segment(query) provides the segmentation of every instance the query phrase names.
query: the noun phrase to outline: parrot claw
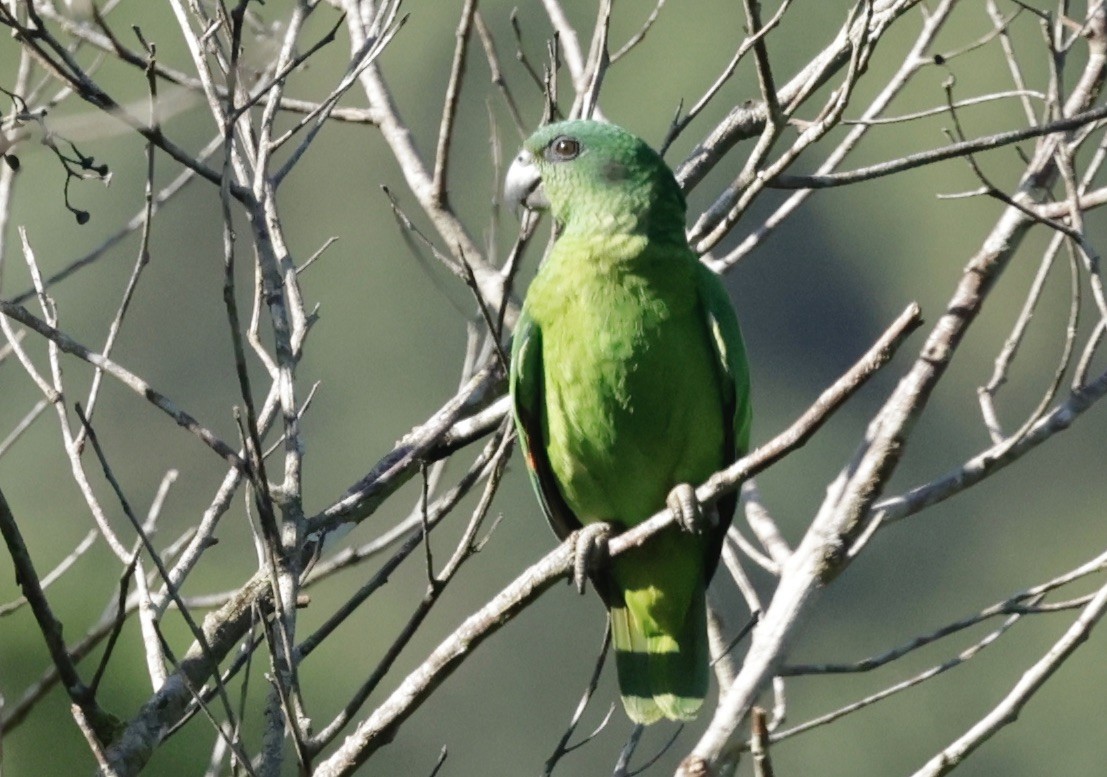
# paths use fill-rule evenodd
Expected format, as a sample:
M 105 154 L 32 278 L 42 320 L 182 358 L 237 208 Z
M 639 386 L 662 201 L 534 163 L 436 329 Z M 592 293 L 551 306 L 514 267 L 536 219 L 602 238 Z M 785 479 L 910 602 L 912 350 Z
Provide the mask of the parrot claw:
M 572 580 L 578 592 L 584 594 L 585 584 L 590 571 L 608 557 L 608 541 L 613 533 L 611 525 L 604 522 L 598 522 L 585 525 L 573 534 L 573 547 L 574 559 Z
M 687 483 L 679 483 L 669 493 L 666 500 L 666 505 L 673 514 L 676 522 L 685 532 L 692 534 L 700 534 L 712 523 L 697 499 L 693 487 Z

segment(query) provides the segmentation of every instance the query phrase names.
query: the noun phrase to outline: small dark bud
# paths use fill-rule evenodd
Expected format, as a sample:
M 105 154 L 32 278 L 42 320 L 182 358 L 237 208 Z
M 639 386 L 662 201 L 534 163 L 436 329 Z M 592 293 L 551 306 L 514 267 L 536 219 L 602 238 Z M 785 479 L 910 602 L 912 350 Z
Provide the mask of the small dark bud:
M 79 225 L 83 225 L 87 223 L 90 219 L 90 215 L 87 211 L 81 210 L 74 211 L 76 220 Z
M 944 56 L 940 54 L 933 54 L 933 63 L 940 66 L 945 64 L 946 60 Z

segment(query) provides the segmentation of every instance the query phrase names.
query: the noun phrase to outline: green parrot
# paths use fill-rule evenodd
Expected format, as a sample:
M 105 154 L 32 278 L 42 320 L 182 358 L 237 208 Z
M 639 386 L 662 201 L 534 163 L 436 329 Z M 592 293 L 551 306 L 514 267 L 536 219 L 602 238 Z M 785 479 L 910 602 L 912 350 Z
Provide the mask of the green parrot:
M 685 239 L 686 201 L 669 167 L 644 141 L 616 126 L 587 119 L 548 124 L 528 139 L 507 173 L 505 199 L 553 213 L 556 241 L 528 290 L 513 342 L 509 381 L 516 428 L 535 491 L 554 532 L 563 539 L 581 528 L 607 522 L 617 530 L 633 527 L 667 505 L 698 513 L 691 487 L 737 459 L 747 449 L 751 414 L 747 360 L 737 318 L 720 279 L 699 261 Z M 705 588 L 715 568 L 737 500 L 734 495 L 719 500 L 711 527 L 696 530 L 673 525 L 644 545 L 588 572 L 610 613 L 619 684 L 626 713 L 635 723 L 694 719 L 707 692 L 709 668 Z

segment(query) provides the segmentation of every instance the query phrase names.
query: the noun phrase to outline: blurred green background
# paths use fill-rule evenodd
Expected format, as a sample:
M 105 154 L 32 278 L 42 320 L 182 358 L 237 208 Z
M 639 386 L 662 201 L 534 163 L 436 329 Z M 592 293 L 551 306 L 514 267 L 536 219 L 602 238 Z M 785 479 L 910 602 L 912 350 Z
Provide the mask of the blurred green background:
M 431 235 L 376 129 L 331 123 L 280 190 L 281 213 L 293 256 L 301 263 L 332 236 L 339 239 L 301 279 L 309 305 L 321 306 L 298 373 L 300 398 L 316 380 L 322 385 L 304 420 L 306 508 L 324 508 L 454 392 L 473 305 L 466 287 L 429 258 L 414 258 L 393 219 L 382 184 Z M 823 192 L 727 276 L 754 366 L 755 444 L 787 426 L 914 299 L 933 323 L 1002 207 L 988 198 L 938 200 L 934 194 L 972 190 L 978 183 L 962 160 Z M 877 535 L 867 552 L 829 589 L 792 653 L 797 662 L 840 662 L 881 652 L 1075 566 L 1107 545 L 1103 443 L 1107 412 L 1095 407 L 1072 428 L 981 486 Z M 482 646 L 364 769 L 367 774 L 427 775 L 446 746 L 445 774 L 537 774 L 568 721 L 592 667 L 604 624 L 598 600 L 560 586 Z M 214 187 L 194 182 L 155 219 L 148 265 L 113 357 L 228 440 L 237 439 L 231 408 L 240 403 L 222 297 L 221 221 Z M 862 776 L 909 773 L 990 709 L 1072 621 L 1072 614 L 1030 617 L 967 665 L 836 723 L 773 747 L 777 773 Z M 142 207 L 143 144 L 69 100 L 51 114 L 90 131 L 79 147 L 112 169 L 112 184 L 74 183 L 70 196 L 92 219 L 80 227 L 62 205 L 63 174 L 53 156 L 32 143 L 17 150 L 22 164 L 4 247 L 0 296 L 11 298 L 30 285 L 14 228 L 24 226 L 44 273 L 52 274 L 102 241 Z M 744 35 L 740 5 L 723 0 L 695 0 L 667 6 L 642 45 L 610 71 L 599 103 L 606 116 L 658 144 L 680 100 L 689 106 L 714 79 Z M 1107 669 L 1098 632 L 1010 725 L 958 770 L 965 775 L 1099 774 L 1107 768 Z M 902 490 L 940 475 L 988 444 L 975 397 L 1025 297 L 1048 235 L 1040 228 L 1012 262 L 915 431 L 893 486 Z M 224 473 L 219 459 L 142 399 L 108 379 L 94 420 L 116 473 L 136 509 L 144 513 L 167 469 L 178 471 L 156 538 L 164 546 L 198 520 Z M 48 410 L 0 462 L 0 481 L 41 572 L 57 564 L 92 526 L 61 446 L 57 418 Z M 379 701 L 447 632 L 555 543 L 515 462 L 493 509 L 505 518 L 485 550 L 467 564 L 370 704 Z M 470 48 L 451 176 L 450 201 L 479 241 L 507 249 L 518 225 L 511 213 L 489 228 L 499 181 L 489 140 L 491 115 L 506 160 L 519 141 L 475 39 Z M 923 342 L 918 333 L 895 361 L 841 411 L 811 443 L 758 479 L 767 504 L 790 542 L 796 542 L 878 407 Z M 376 663 L 425 590 L 424 569 L 417 555 L 302 667 L 302 681 L 316 725 L 324 725 Z M 461 2 L 424 2 L 407 5 L 411 18 L 381 59 L 383 72 L 425 158 L 432 157 Z M 88 773 L 94 764 L 57 690 L 2 742 L 7 775 Z M 53 288 L 62 328 L 93 349 L 101 347 L 138 249 L 134 234 L 92 266 Z M 1061 260 L 999 403 L 1001 419 L 1013 430 L 1038 399 L 1054 370 L 1064 332 L 1070 280 Z M 795 679 L 788 682 L 788 723 L 801 722 L 949 659 L 986 632 L 987 626 L 961 633 L 869 675 Z M 959 98 L 1010 87 L 1000 49 L 990 45 L 922 72 L 891 109 L 902 113 L 943 104 L 942 81 L 953 75 Z M 72 641 L 97 621 L 119 583 L 112 557 L 99 543 L 48 594 Z M 769 40 L 778 81 L 788 78 L 829 42 L 846 12 L 846 3 L 797 4 Z M 236 588 L 257 568 L 240 499 L 183 593 L 194 596 Z M 0 691 L 9 707 L 48 665 L 40 634 L 25 607 L 0 621 Z M 151 692 L 134 624 L 126 628 L 101 690 L 104 706 L 126 719 Z M 873 129 L 847 167 L 942 145 L 948 115 Z M 129 1 L 111 16 L 120 35 L 137 23 L 165 63 L 192 70 L 170 12 L 160 4 Z M 540 98 L 513 55 L 509 1 L 480 5 L 527 122 L 539 121 Z M 208 726 L 196 720 L 156 753 L 148 774 L 202 775 L 212 743 Z M 921 22 L 911 13 L 883 40 L 846 116 L 857 115 L 901 61 Z M 596 741 L 565 758 L 556 774 L 608 774 L 631 727 L 619 709 Z M 731 106 L 759 95 L 750 61 L 667 154 L 675 165 Z M 348 52 L 341 37 L 289 80 L 289 95 L 318 100 L 340 77 Z M 374 561 L 313 589 L 299 629 L 306 635 L 377 568 Z M 40 397 L 17 362 L 0 363 L 0 439 Z M 1048 62 L 1037 23 L 1027 15 L 1011 28 L 1029 81 L 1044 90 Z M 1024 125 L 1014 100 L 964 110 L 962 121 L 971 136 Z M 198 103 L 168 121 L 165 130 L 182 146 L 198 150 L 215 131 L 207 111 Z M 362 543 L 409 514 L 418 494 L 410 485 L 343 541 Z M 939 39 L 938 51 L 953 52 L 989 32 L 984 11 L 965 7 Z M 119 101 L 144 99 L 143 74 L 105 59 L 96 74 Z M 517 8 L 528 57 L 542 63 L 550 25 L 534 0 Z M 697 214 L 743 165 L 747 143 L 730 154 L 689 198 Z M 616 48 L 640 27 L 654 3 L 618 2 L 610 36 Z M 1010 188 L 1023 163 L 1010 147 L 981 158 L 993 181 Z M 718 251 L 733 246 L 786 196 L 770 190 Z M 85 363 L 64 358 L 68 402 L 83 401 L 92 373 Z M 468 515 L 463 507 L 432 537 L 438 560 L 446 558 Z M 665 775 L 694 742 L 706 721 L 698 721 L 648 773 Z M 608 671 L 581 729 L 597 725 L 616 694 Z M 0 45 L 0 86 L 11 88 L 18 45 L 6 35 Z M 647 731 L 637 755 L 639 763 L 662 747 L 674 730 L 661 724 Z M 85 460 L 115 527 L 125 522 L 93 459 Z M 240 290 L 251 287 L 249 229 L 239 227 Z M 304 36 L 305 48 L 336 21 L 334 9 L 320 8 Z M 251 10 L 278 30 L 290 4 L 272 0 Z M 594 9 L 582 2 L 569 10 L 586 48 Z M 18 596 L 6 554 L 0 562 L 0 603 Z M 164 625 L 181 653 L 189 638 L 172 613 Z M 47 368 L 44 343 L 32 334 L 24 340 L 41 370 Z M 1093 245 L 1107 243 L 1102 214 L 1088 216 Z M 166 184 L 179 170 L 160 154 L 156 180 Z M 524 282 L 538 262 L 544 231 L 527 255 Z M 258 700 L 265 682 L 260 668 L 250 678 Z M 267 38 L 256 31 L 248 45 L 264 52 Z M 468 452 L 451 465 L 447 478 L 461 474 Z M 764 596 L 772 582 L 752 571 Z M 815 169 L 819 148 L 798 169 Z M 257 732 L 260 702 L 246 724 Z M 363 105 L 355 87 L 343 104 Z M 562 105 L 572 102 L 563 73 Z

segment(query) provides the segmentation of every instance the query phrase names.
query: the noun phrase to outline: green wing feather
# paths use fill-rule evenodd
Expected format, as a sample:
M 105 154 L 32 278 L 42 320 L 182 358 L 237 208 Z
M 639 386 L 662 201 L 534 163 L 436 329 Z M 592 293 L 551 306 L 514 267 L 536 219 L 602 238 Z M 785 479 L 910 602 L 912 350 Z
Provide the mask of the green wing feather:
M 725 401 L 723 423 L 728 425 L 729 434 L 725 443 L 727 464 L 734 462 L 748 451 L 752 414 L 749 371 L 744 342 L 734 309 L 719 277 L 704 265 L 700 264 L 700 296 L 706 317 L 705 326 L 710 334 L 719 372 L 719 390 Z M 735 490 L 716 501 L 719 523 L 709 545 L 707 575 L 708 581 L 717 565 L 723 543 L 737 506 L 738 494 Z
M 564 539 L 582 526 L 566 504 L 545 452 L 546 438 L 544 430 L 544 372 L 540 329 L 524 308 L 517 323 L 512 346 L 509 386 L 518 441 L 526 460 L 528 474 L 545 516 L 559 539 Z

